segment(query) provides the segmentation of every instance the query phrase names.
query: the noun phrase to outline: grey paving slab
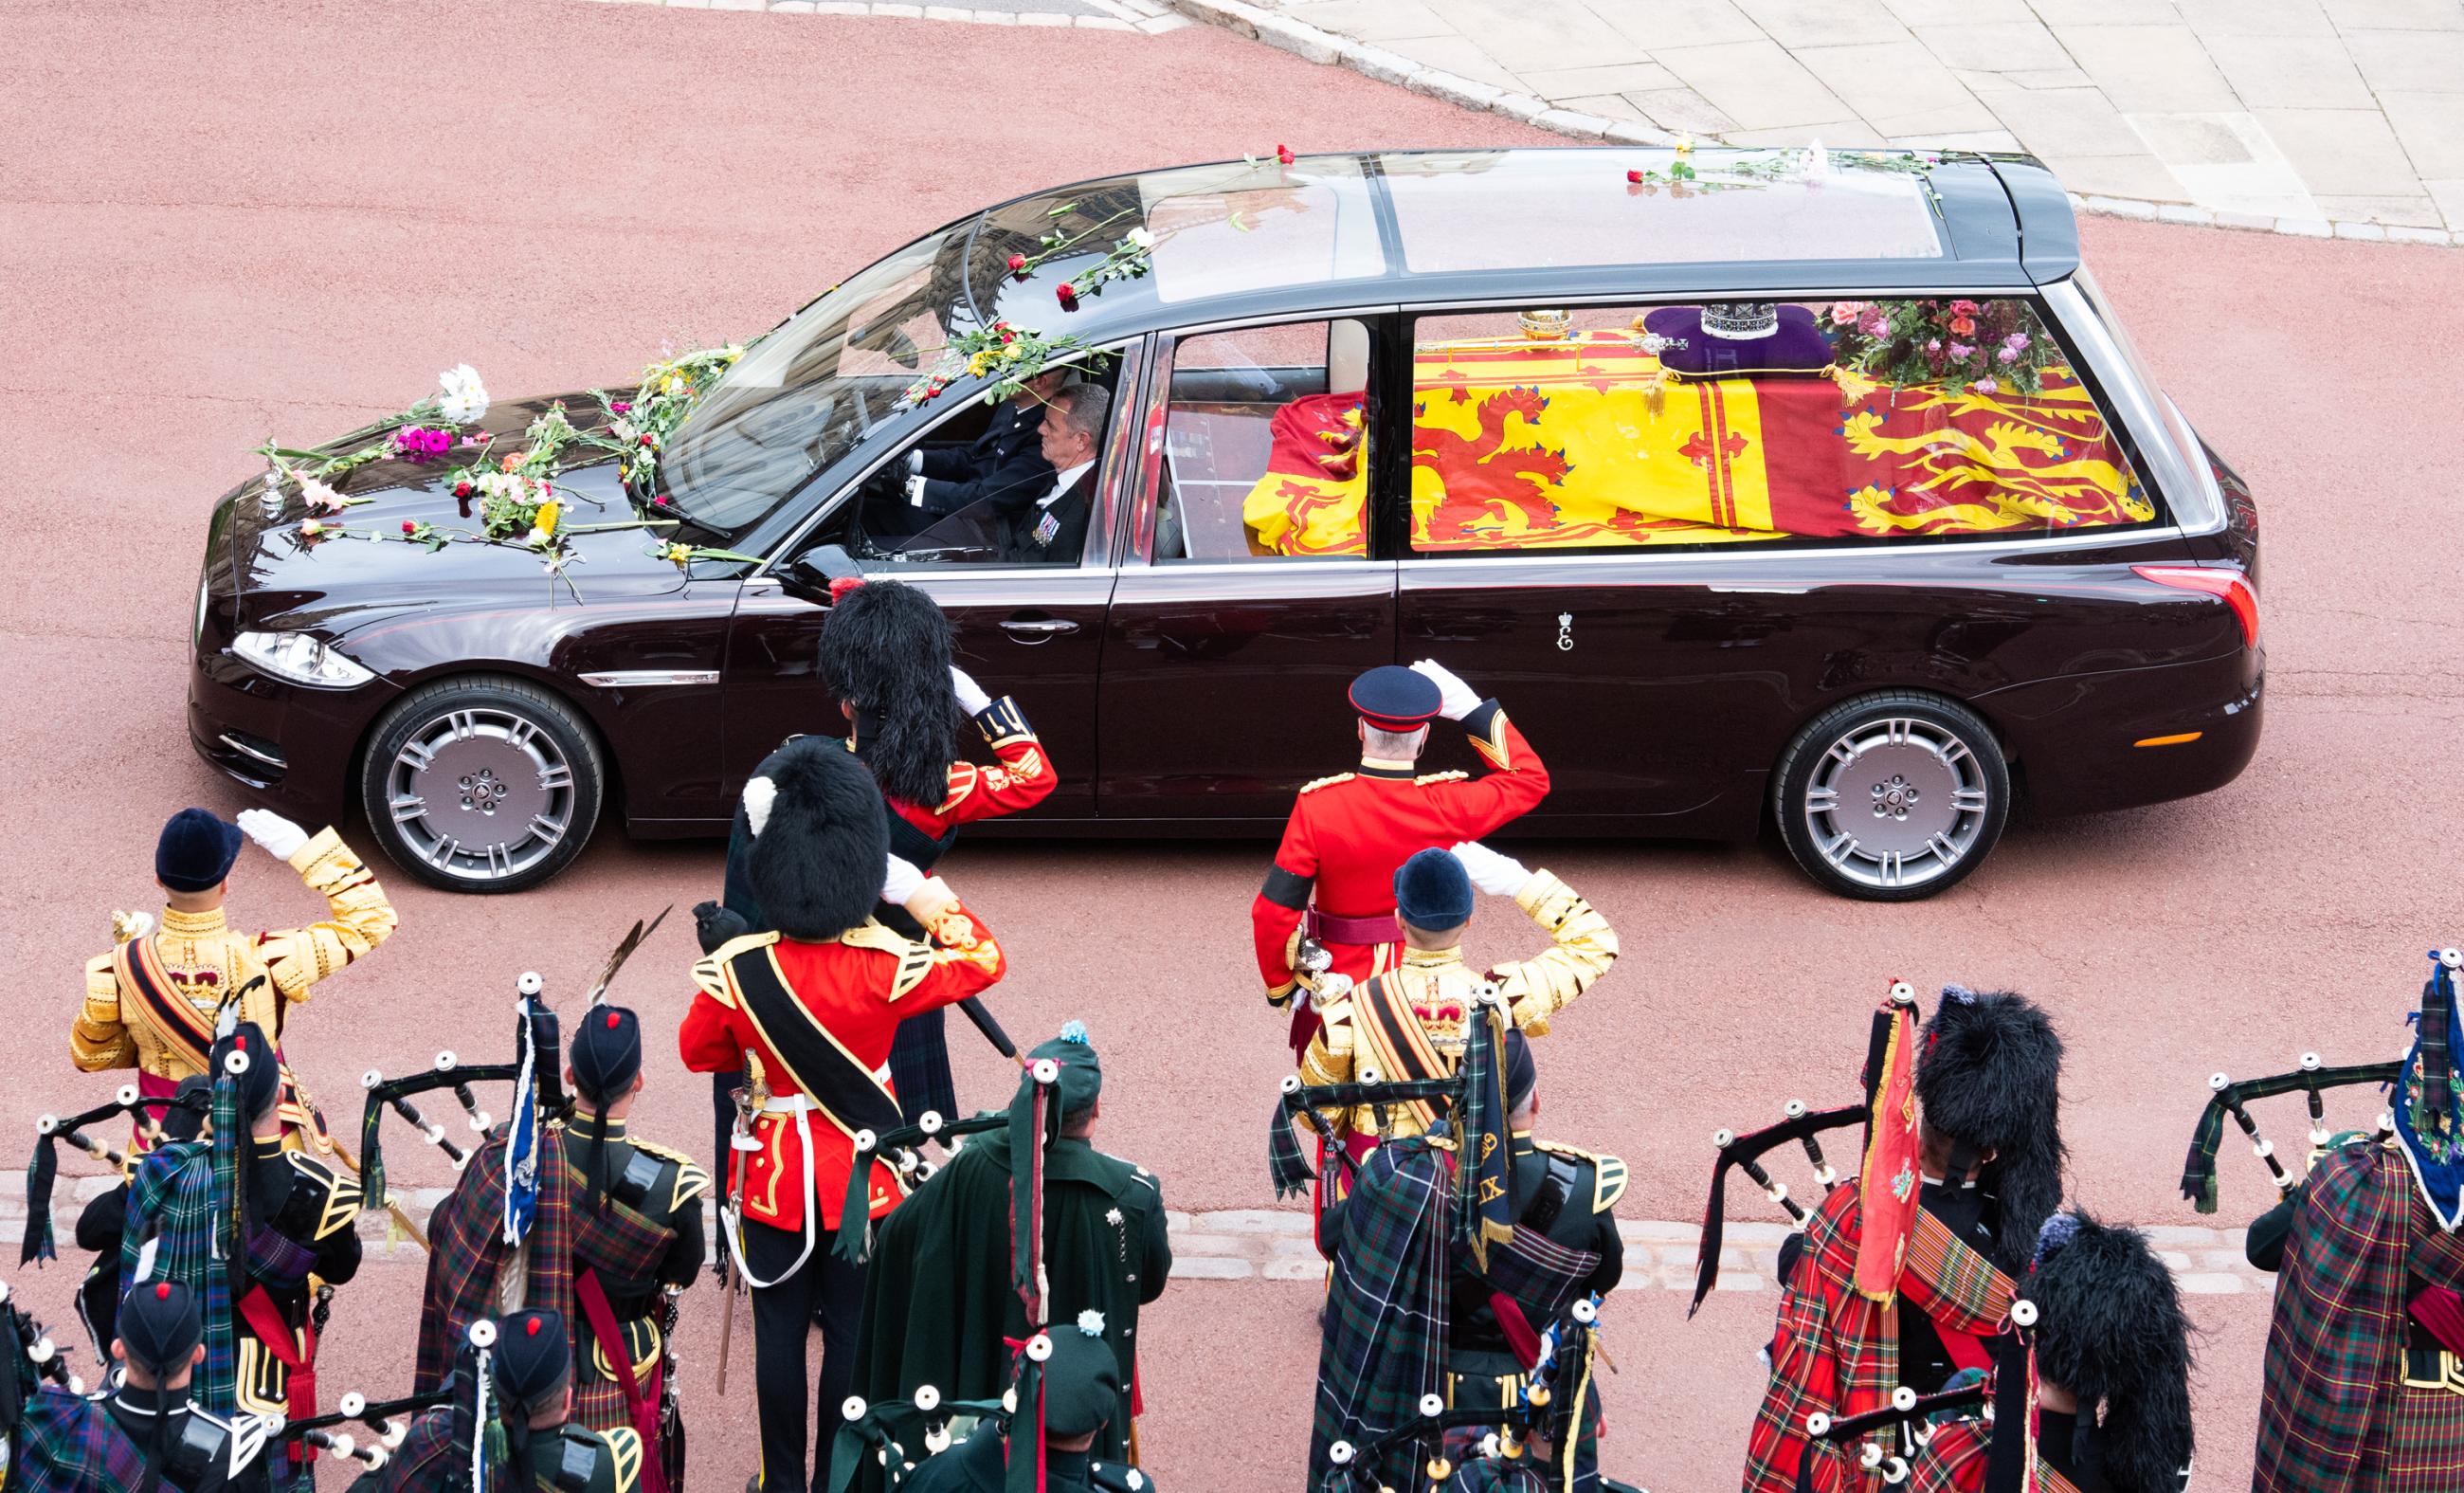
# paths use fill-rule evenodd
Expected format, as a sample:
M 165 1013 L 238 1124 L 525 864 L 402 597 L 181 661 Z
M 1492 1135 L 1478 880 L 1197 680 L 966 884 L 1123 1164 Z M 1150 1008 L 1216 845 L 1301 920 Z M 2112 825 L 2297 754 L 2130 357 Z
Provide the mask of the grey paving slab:
M 1405 85 L 1578 135 L 1647 142 L 1679 133 L 1743 145 L 1908 144 L 2033 153 L 2055 168 L 2074 194 L 2141 216 L 2334 235 L 2384 238 L 2387 228 L 2431 235 L 2453 231 L 2464 181 L 2464 0 L 1168 0 L 1310 56 L 1342 60 L 1378 77 L 1416 65 Z M 1110 10 L 1164 0 L 1077 0 Z
M 1853 120 L 1856 114 L 1775 40 L 1768 39 L 1668 50 L 1656 57 L 1681 79 L 1749 131 Z

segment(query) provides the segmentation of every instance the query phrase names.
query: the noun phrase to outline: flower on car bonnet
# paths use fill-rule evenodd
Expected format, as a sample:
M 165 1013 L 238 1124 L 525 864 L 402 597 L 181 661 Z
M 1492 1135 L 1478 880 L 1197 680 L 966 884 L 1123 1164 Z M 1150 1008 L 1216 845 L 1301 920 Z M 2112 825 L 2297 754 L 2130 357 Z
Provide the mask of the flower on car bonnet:
M 484 417 L 490 405 L 489 397 L 474 369 L 467 363 L 439 374 L 440 392 L 439 410 L 444 418 L 456 424 L 474 423 Z
M 1155 240 L 1152 232 L 1144 226 L 1131 228 L 1126 236 L 1126 241 L 1140 251 L 1150 251 L 1154 248 Z

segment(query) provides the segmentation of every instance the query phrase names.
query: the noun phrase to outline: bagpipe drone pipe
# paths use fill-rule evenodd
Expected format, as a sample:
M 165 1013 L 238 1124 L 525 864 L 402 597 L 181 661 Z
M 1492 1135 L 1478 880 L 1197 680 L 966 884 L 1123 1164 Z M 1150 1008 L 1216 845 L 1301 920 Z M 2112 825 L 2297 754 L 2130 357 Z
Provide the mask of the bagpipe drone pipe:
M 9 1446 L 22 1420 L 26 1404 L 46 1382 L 72 1394 L 83 1394 L 86 1386 L 68 1369 L 64 1355 L 41 1323 L 15 1301 L 5 1282 L 0 1282 L 0 1312 L 7 1314 L 6 1333 L 0 1333 L 0 1353 L 5 1353 L 9 1362 L 0 1369 L 0 1446 Z
M 121 1086 L 111 1102 L 67 1117 L 46 1114 L 36 1120 L 37 1140 L 25 1175 L 28 1214 L 19 1264 L 56 1259 L 56 1242 L 51 1207 L 57 1175 L 57 1147 L 62 1141 L 124 1174 L 130 1166 L 128 1153 L 89 1132 L 88 1126 L 123 1114 L 134 1116 L 137 1133 L 145 1146 L 152 1147 L 164 1137 L 163 1113 L 175 1109 L 193 1113 L 202 1122 L 210 1112 L 211 1097 L 206 1092 L 146 1096 L 134 1083 Z
M 1991 1396 L 1989 1383 L 1981 1379 L 1925 1396 L 1904 1384 L 1893 1390 L 1888 1405 L 1858 1415 L 1836 1417 L 1818 1411 L 1807 1415 L 1803 1427 L 1810 1439 L 1857 1446 L 1858 1462 L 1894 1487 L 1905 1482 L 1911 1475 L 1910 1458 L 1922 1452 L 1941 1428 L 1935 1417 L 1948 1413 L 1972 1410 L 1982 1415 Z M 1809 1484 L 1812 1460 L 1809 1457 L 1800 1465 L 1799 1493 Z M 2013 1322 L 2017 1324 L 2021 1313 L 2014 1307 Z
M 2217 1211 L 2217 1154 L 2228 1117 L 2242 1130 L 2255 1153 L 2267 1168 L 2279 1198 L 2291 1194 L 2310 1167 L 2330 1147 L 2332 1136 L 2326 1125 L 2324 1095 L 2329 1090 L 2366 1085 L 2390 1086 L 2400 1079 L 2403 1064 L 2399 1060 L 2327 1067 L 2316 1052 L 2302 1054 L 2295 1070 L 2264 1078 L 2235 1081 L 2219 1071 L 2209 1080 L 2211 1093 L 2193 1131 L 2181 1182 L 2182 1194 L 2203 1214 Z M 2287 1169 L 2272 1143 L 2262 1136 L 2248 1105 L 2258 1100 L 2294 1092 L 2304 1094 L 2310 1125 L 2308 1152 L 2300 1175 Z M 2395 1133 L 2392 1113 L 2383 1109 L 2376 1122 L 2372 1142 L 2384 1142 Z
M 545 1002 L 543 978 L 527 970 L 517 979 L 515 1057 L 508 1062 L 464 1066 L 451 1050 L 439 1053 L 429 1072 L 389 1079 L 371 1067 L 361 1080 L 366 1096 L 363 1116 L 360 1168 L 366 1207 L 389 1204 L 382 1145 L 382 1121 L 388 1110 L 409 1124 L 427 1144 L 443 1152 L 458 1175 L 477 1147 L 466 1149 L 450 1139 L 445 1125 L 430 1120 L 413 1101 L 419 1096 L 449 1089 L 480 1144 L 492 1135 L 496 1122 L 479 1103 L 473 1084 L 508 1081 L 516 1085 L 507 1119 L 509 1150 L 517 1158 L 533 1153 L 541 1125 L 565 1118 L 572 1105 L 561 1085 L 562 1053 L 558 1014 Z M 638 919 L 616 947 L 583 1003 L 585 1011 L 601 1005 L 619 970 L 666 918 L 668 907 L 646 923 Z
M 383 1468 L 407 1437 L 413 1416 L 452 1403 L 451 1389 L 374 1403 L 356 1391 L 341 1395 L 335 1412 L 286 1421 L 273 1438 L 278 1445 L 300 1441 L 341 1459 L 357 1462 L 367 1472 Z M 364 1442 L 340 1428 L 357 1424 L 373 1434 L 373 1439 Z
M 1873 1017 L 1863 1080 L 1864 1097 L 1857 1103 L 1817 1111 L 1799 1101 L 1790 1100 L 1781 1124 L 1742 1135 L 1724 1127 L 1711 1137 L 1718 1153 L 1702 1227 L 1689 1319 L 1716 1284 L 1723 1247 L 1727 1182 L 1732 1170 L 1744 1172 L 1786 1214 L 1791 1230 L 1801 1233 L 1812 1215 L 1765 1164 L 1766 1155 L 1793 1144 L 1800 1147 L 1811 1165 L 1817 1184 L 1825 1195 L 1838 1185 L 1840 1174 L 1825 1154 L 1820 1138 L 1828 1132 L 1860 1125 L 1868 1133 L 1857 1155 L 1860 1162 L 1871 1148 L 1875 1105 L 1896 1062 L 1905 1063 L 1904 1039 L 1922 1022 L 1911 985 L 1895 980 Z

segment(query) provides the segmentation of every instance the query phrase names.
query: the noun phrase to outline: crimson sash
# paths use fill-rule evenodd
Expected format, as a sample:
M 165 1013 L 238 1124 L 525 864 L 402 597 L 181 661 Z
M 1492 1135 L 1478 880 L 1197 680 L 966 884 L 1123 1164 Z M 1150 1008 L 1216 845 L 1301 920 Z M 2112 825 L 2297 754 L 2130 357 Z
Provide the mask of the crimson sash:
M 575 1295 L 592 1334 L 607 1354 L 609 1365 L 617 1370 L 630 1422 L 647 1448 L 639 1477 L 645 1493 L 668 1493 L 660 1443 L 659 1415 L 653 1392 L 642 1385 L 633 1364 L 628 1342 L 594 1269 L 583 1267 L 576 1281 Z
M 264 1348 L 286 1367 L 286 1413 L 292 1420 L 305 1419 L 317 1414 L 317 1390 L 314 1364 L 317 1337 L 313 1321 L 301 1329 L 306 1351 L 300 1349 L 274 1302 L 262 1286 L 256 1286 L 238 1302 L 238 1312 Z M 316 1449 L 303 1439 L 293 1442 L 292 1455 L 297 1461 L 314 1461 Z
M 114 972 L 122 990 L 135 992 L 153 1023 L 167 1041 L 177 1046 L 200 1068 L 204 1067 L 213 1040 L 212 1023 L 178 989 L 161 965 L 150 936 L 132 939 L 119 946 L 114 952 Z

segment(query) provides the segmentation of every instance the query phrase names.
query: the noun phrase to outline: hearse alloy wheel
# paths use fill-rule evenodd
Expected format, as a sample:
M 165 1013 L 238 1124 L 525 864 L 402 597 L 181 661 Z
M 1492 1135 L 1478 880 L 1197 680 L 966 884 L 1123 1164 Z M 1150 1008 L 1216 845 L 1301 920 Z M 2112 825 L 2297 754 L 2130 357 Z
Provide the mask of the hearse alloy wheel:
M 1990 726 L 1970 710 L 1948 700 L 1908 692 L 1893 692 L 1845 702 L 1823 713 L 1797 734 L 1781 762 L 1774 808 L 1785 841 L 1799 865 L 1827 889 L 1863 901 L 1913 901 L 1939 893 L 1969 874 L 1997 842 L 2007 817 L 2011 790 L 2007 763 Z
M 554 877 L 585 844 L 599 818 L 603 777 L 601 754 L 588 726 L 563 702 L 517 679 L 484 677 L 440 681 L 415 690 L 386 712 L 372 734 L 362 770 L 363 807 L 383 847 L 395 862 L 424 882 L 451 890 L 493 894 L 522 890 Z

